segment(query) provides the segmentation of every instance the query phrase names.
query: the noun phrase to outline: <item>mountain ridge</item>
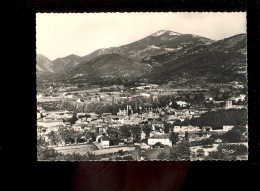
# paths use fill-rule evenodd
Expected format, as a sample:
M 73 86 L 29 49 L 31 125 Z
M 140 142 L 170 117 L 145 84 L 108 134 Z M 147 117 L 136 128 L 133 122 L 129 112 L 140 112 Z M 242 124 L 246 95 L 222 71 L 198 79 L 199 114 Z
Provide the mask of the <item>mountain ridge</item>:
M 160 30 L 146 37 L 128 44 L 117 47 L 103 48 L 96 50 L 89 54 L 82 57 L 72 54 L 62 58 L 58 58 L 53 61 L 53 72 L 47 73 L 59 81 L 63 78 L 69 79 L 86 78 L 104 78 L 108 77 L 112 78 L 127 77 L 134 78 L 139 77 L 143 77 L 151 79 L 155 79 L 172 80 L 174 75 L 183 77 L 180 73 L 185 73 L 195 77 L 201 75 L 205 75 L 209 78 L 215 79 L 222 78 L 229 81 L 228 75 L 237 76 L 242 79 L 240 74 L 245 73 L 246 63 L 246 34 L 239 34 L 217 41 L 191 34 L 183 34 L 167 30 Z M 222 67 L 218 64 L 223 62 Z M 218 72 L 214 76 L 214 71 Z M 198 71 L 195 70 L 197 66 Z M 225 76 L 220 73 L 226 74 Z

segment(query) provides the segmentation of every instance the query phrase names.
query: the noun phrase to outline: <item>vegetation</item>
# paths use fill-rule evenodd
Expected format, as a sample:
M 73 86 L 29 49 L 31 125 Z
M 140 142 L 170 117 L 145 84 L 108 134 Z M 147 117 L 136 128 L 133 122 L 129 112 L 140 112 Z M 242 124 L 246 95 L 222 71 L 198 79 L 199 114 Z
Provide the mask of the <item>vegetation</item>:
M 224 134 L 223 133 L 222 140 L 223 142 L 230 143 L 235 143 L 240 142 L 247 141 L 245 135 L 242 135 L 247 131 L 245 127 L 241 126 L 236 126 L 234 127 L 230 130 Z
M 213 111 L 202 114 L 200 117 L 191 119 L 190 122 L 191 125 L 196 126 L 202 127 L 205 126 L 212 126 L 212 129 L 219 129 L 223 127 L 223 125 L 246 125 L 247 121 L 247 109 L 227 109 L 229 110 L 225 110 Z
M 177 161 L 178 160 L 190 160 L 191 151 L 190 149 L 190 145 L 188 141 L 182 141 L 180 142 L 170 150 L 169 156 L 169 160 Z
M 207 159 L 214 160 L 238 160 L 245 155 L 249 154 L 248 153 L 248 150 L 246 145 L 242 144 L 231 144 L 223 143 L 225 144 L 221 144 L 217 147 L 217 151 L 210 152 L 208 157 L 207 158 Z

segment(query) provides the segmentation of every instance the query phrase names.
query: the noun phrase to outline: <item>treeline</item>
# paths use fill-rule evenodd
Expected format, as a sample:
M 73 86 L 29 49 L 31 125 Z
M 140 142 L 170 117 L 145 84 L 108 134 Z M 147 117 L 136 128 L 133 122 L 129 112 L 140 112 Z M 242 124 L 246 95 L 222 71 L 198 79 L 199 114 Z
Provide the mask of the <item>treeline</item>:
M 190 122 L 191 125 L 201 127 L 206 126 L 210 126 L 214 129 L 219 129 L 223 127 L 223 125 L 246 125 L 247 123 L 247 109 L 243 108 L 241 109 L 233 109 L 214 111 L 208 112 L 201 115 L 200 117 L 191 119 Z

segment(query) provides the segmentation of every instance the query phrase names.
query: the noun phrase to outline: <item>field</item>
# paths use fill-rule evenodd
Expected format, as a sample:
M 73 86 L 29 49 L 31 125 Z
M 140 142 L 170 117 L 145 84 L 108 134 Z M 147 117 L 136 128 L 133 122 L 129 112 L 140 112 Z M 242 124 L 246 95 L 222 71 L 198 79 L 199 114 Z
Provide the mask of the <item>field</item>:
M 90 152 L 98 149 L 97 148 L 93 143 L 87 143 L 89 144 L 76 145 L 70 146 L 66 146 L 54 147 L 54 149 L 58 152 L 65 154 L 72 154 L 73 152 L 81 154 L 85 154 L 89 151 Z

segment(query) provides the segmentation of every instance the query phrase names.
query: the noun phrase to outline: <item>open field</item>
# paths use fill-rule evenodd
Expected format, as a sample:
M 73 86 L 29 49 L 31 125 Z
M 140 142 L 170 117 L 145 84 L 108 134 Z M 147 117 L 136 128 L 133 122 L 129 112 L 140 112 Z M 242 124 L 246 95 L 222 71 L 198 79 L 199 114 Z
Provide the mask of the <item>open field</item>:
M 72 101 L 76 99 L 74 98 L 75 99 L 71 98 L 56 97 L 46 97 L 42 98 L 37 98 L 37 102 L 43 102 L 58 101 Z
M 89 143 L 87 144 L 78 145 L 64 146 L 56 147 L 52 148 L 54 149 L 58 152 L 65 154 L 72 154 L 73 152 L 81 154 L 85 154 L 89 151 L 90 152 L 98 149 L 97 148 L 93 143 Z
M 114 148 L 110 148 L 99 150 L 92 151 L 93 154 L 98 155 L 106 154 L 111 153 L 118 152 L 119 150 L 128 151 L 134 151 L 135 149 L 135 147 L 118 147 Z

